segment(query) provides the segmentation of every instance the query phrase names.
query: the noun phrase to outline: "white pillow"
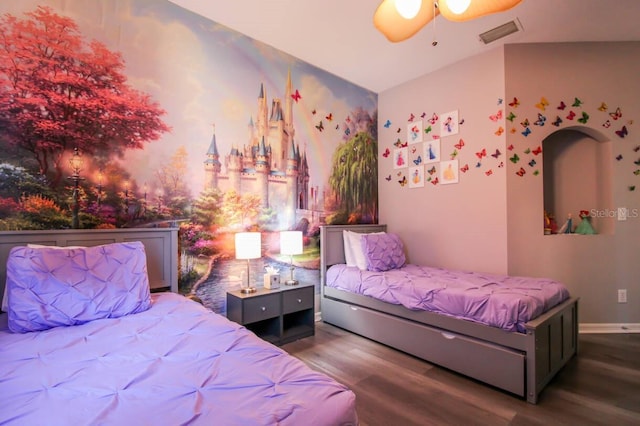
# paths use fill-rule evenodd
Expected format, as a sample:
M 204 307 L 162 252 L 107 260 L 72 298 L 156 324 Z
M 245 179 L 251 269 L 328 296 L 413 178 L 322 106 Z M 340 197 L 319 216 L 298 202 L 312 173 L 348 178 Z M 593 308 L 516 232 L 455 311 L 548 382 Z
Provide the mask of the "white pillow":
M 343 239 L 344 243 L 345 259 L 347 266 L 355 266 L 362 270 L 367 270 L 367 263 L 362 244 L 362 238 L 363 234 L 361 233 L 345 230 L 343 230 Z M 374 234 L 383 234 L 386 232 L 375 232 Z

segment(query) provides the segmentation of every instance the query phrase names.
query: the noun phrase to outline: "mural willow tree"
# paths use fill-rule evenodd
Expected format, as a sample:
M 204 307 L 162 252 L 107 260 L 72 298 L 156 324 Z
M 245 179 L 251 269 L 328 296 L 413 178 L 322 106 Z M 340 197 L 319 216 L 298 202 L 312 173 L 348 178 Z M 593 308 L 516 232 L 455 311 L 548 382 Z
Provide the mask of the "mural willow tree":
M 339 212 L 334 222 L 362 223 L 377 223 L 378 210 L 377 145 L 376 119 L 369 116 L 366 111 L 359 109 L 351 114 L 352 119 L 345 133 L 345 141 L 339 145 L 333 155 L 332 170 L 329 180 L 329 184 L 337 200 Z
M 45 177 L 52 188 L 60 186 L 63 178 L 64 156 L 77 147 L 81 153 L 121 156 L 126 149 L 142 149 L 146 142 L 158 140 L 170 128 L 159 118 L 166 113 L 148 95 L 127 86 L 123 60 L 120 54 L 109 51 L 104 45 L 96 41 L 84 42 L 74 21 L 69 18 L 58 15 L 49 8 L 40 6 L 23 20 L 6 13 L 0 20 L 0 123 L 3 128 L 0 143 L 31 154 L 40 175 Z

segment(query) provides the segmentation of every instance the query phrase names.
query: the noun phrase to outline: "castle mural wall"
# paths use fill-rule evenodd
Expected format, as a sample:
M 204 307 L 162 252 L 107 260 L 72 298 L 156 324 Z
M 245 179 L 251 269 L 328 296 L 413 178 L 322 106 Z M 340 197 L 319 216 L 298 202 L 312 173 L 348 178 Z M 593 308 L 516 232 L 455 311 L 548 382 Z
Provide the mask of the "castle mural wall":
M 180 291 L 198 295 L 210 308 L 223 313 L 225 289 L 247 279 L 233 257 L 233 233 L 251 229 L 263 233 L 263 257 L 250 269 L 259 283 L 265 266 L 285 267 L 277 242 L 278 230 L 298 229 L 304 232 L 305 253 L 294 258 L 303 280 L 318 281 L 318 229 L 324 223 L 377 222 L 377 95 L 306 63 L 166 1 L 146 0 L 28 0 L 0 3 L 0 230 L 179 226 L 180 230 Z

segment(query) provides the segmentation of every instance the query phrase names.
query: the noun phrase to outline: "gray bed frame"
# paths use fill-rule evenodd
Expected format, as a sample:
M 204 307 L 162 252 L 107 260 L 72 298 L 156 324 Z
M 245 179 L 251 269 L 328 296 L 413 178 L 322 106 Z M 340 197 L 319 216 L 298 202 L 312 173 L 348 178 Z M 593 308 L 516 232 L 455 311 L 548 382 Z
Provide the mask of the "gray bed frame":
M 178 228 L 120 228 L 118 229 L 82 230 L 15 231 L 8 231 L 0 232 L 0 287 L 0 298 L 3 298 L 6 279 L 6 262 L 11 248 L 31 244 L 63 246 L 93 246 L 118 242 L 141 241 L 145 247 L 149 283 L 152 291 L 169 290 L 178 293 Z
M 522 397 L 532 404 L 536 404 L 540 393 L 560 369 L 577 353 L 578 315 L 578 299 L 573 297 L 526 324 L 526 333 L 509 332 L 493 327 L 425 311 L 412 311 L 400 305 L 393 305 L 365 296 L 355 294 L 326 286 L 326 271 L 332 265 L 345 263 L 343 239 L 343 229 L 363 233 L 386 231 L 386 225 L 332 225 L 321 227 L 321 319 L 326 322 L 376 341 Z

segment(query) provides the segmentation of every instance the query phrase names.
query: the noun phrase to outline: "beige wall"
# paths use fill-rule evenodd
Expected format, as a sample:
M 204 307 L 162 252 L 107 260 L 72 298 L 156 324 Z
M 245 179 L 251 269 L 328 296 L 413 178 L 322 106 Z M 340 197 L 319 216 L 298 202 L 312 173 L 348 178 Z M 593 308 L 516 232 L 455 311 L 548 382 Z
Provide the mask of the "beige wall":
M 504 106 L 498 106 L 498 98 L 504 98 L 503 50 L 497 49 L 420 78 L 379 94 L 379 151 L 384 152 L 386 148 L 393 150 L 393 144 L 400 135 L 406 141 L 406 127 L 408 118 L 412 113 L 419 117 L 424 111 L 429 118 L 434 112 L 438 114 L 458 109 L 460 119 L 464 119 L 459 134 L 441 139 L 442 160 L 447 160 L 461 137 L 465 143 L 458 156 L 461 166 L 469 163 L 470 171 L 460 174 L 459 184 L 439 185 L 426 184 L 423 188 L 399 187 L 391 158 L 379 157 L 379 197 L 380 223 L 387 223 L 389 231 L 398 233 L 404 241 L 410 262 L 453 268 L 502 273 L 507 272 L 506 177 L 504 168 L 498 168 L 499 161 L 490 156 L 483 158 L 483 168 L 475 168 L 477 160 L 475 153 L 484 148 L 489 152 L 504 151 L 505 135 L 498 136 L 494 134 L 499 125 L 488 118 Z M 388 118 L 393 123 L 388 129 L 383 126 Z M 490 176 L 485 174 L 490 167 L 494 173 Z M 392 181 L 385 180 L 391 174 Z M 398 126 L 403 132 L 397 134 Z
M 573 177 L 584 175 L 585 191 L 594 184 L 604 186 L 596 190 L 599 206 L 585 205 L 583 209 L 617 210 L 619 206 L 640 212 L 640 177 L 632 173 L 639 168 L 632 163 L 640 158 L 632 149 L 640 144 L 638 124 L 628 124 L 628 120 L 640 121 L 640 104 L 637 97 L 640 92 L 640 42 L 624 43 L 569 43 L 510 45 L 505 47 L 506 93 L 508 99 L 517 96 L 522 104 L 516 111 L 520 118 L 537 116 L 535 105 L 543 95 L 549 99 L 548 122 L 560 115 L 565 121 L 559 128 L 549 125 L 536 129 L 525 141 L 517 134 L 507 136 L 507 144 L 536 146 L 549 136 L 553 143 L 562 142 L 562 136 L 555 132 L 560 128 L 571 127 L 581 132 L 584 138 L 608 148 L 610 155 L 599 155 L 597 161 L 588 161 L 578 155 L 568 155 L 563 162 L 564 173 Z M 580 322 L 590 324 L 640 324 L 640 217 L 630 218 L 623 223 L 614 219 L 594 221 L 598 236 L 566 235 L 544 236 L 541 231 L 543 179 L 523 179 L 516 176 L 511 166 L 507 178 L 507 194 L 509 273 L 520 275 L 548 276 L 564 281 L 572 293 L 580 297 Z M 585 125 L 565 119 L 570 107 L 562 111 L 556 110 L 559 100 L 571 105 L 576 96 L 583 101 L 583 106 L 572 109 L 579 114 L 584 110 L 591 116 Z M 617 304 L 617 289 L 628 289 L 628 304 Z M 623 114 L 620 120 L 611 120 L 607 114 L 619 106 Z M 615 134 L 626 123 L 630 135 L 622 139 Z M 597 110 L 603 101 L 608 105 L 609 111 Z M 567 212 L 556 212 L 561 224 Z M 636 184 L 638 188 L 634 192 L 628 191 L 628 186 Z M 608 118 L 611 128 L 602 127 Z M 620 162 L 615 159 L 619 153 L 624 157 Z M 566 198 L 569 202 L 576 196 L 568 194 Z M 609 193 L 603 197 L 602 190 Z
M 387 223 L 389 231 L 398 233 L 405 243 L 410 262 L 452 268 L 555 278 L 566 283 L 572 294 L 581 297 L 580 320 L 581 324 L 640 324 L 640 217 L 631 217 L 625 222 L 611 220 L 606 224 L 595 222 L 605 233 L 593 236 L 571 235 L 543 236 L 543 156 L 524 155 L 524 150 L 535 148 L 561 128 L 575 128 L 587 138 L 609 145 L 613 157 L 592 161 L 612 171 L 610 175 L 595 179 L 582 160 L 570 163 L 574 174 L 589 173 L 589 180 L 608 188 L 609 198 L 598 195 L 601 205 L 582 207 L 615 210 L 621 206 L 640 213 L 640 177 L 632 174 L 640 154 L 632 150 L 639 144 L 640 104 L 637 99 L 640 88 L 640 42 L 624 43 L 585 43 L 509 45 L 466 60 L 379 94 L 379 148 L 381 153 L 395 142 L 397 127 L 404 131 L 409 114 L 444 112 L 457 109 L 465 122 L 460 128 L 460 135 L 443 138 L 442 151 L 445 161 L 460 136 L 466 143 L 459 156 L 461 166 L 468 162 L 471 171 L 460 175 L 460 184 L 434 186 L 428 183 L 424 188 L 401 188 L 396 181 L 392 161 L 381 156 L 379 164 L 380 223 Z M 583 101 L 582 109 L 591 115 L 586 126 L 566 119 L 560 127 L 552 126 L 560 99 L 570 105 L 576 96 Z M 532 132 L 527 138 L 521 134 L 520 120 L 536 121 L 539 110 L 536 106 L 543 96 L 549 100 L 546 126 L 531 126 Z M 620 105 L 625 119 L 613 123 L 609 130 L 602 126 L 608 113 L 597 109 L 604 100 L 612 111 Z M 485 156 L 482 168 L 474 170 L 476 152 L 483 148 L 490 152 L 500 149 L 505 167 L 497 167 L 498 161 Z M 503 119 L 504 135 L 494 135 L 497 124 L 487 118 L 502 107 L 505 118 L 511 110 L 519 116 L 511 122 Z M 617 291 L 620 287 L 628 290 L 628 304 L 617 304 Z M 630 119 L 636 124 L 627 124 L 629 135 L 623 139 L 613 133 Z M 522 102 L 516 110 L 507 105 L 516 96 Z M 518 152 L 522 160 L 516 165 L 507 159 Z M 522 178 L 515 173 L 521 166 L 528 171 Z M 527 165 L 531 158 L 537 161 L 535 168 Z M 627 189 L 633 183 L 638 187 L 633 193 Z M 383 126 L 388 118 L 392 123 L 389 129 Z M 490 177 L 484 173 L 489 167 L 494 172 Z M 505 100 L 501 107 L 496 104 L 499 97 Z M 625 161 L 614 160 L 622 152 Z M 391 174 L 391 183 L 384 178 Z

